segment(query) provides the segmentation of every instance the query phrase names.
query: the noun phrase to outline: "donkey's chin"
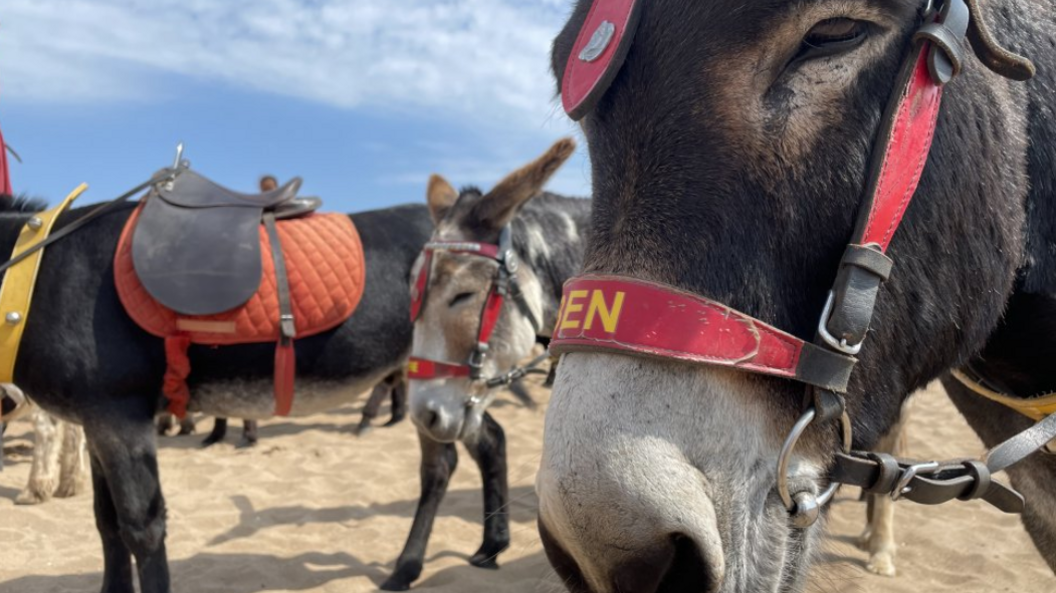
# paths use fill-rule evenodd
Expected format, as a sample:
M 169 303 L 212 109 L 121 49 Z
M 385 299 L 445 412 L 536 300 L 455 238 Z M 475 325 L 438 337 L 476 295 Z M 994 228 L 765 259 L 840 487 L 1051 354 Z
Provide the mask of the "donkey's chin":
M 411 419 L 422 434 L 440 443 L 453 443 L 478 430 L 481 423 L 481 413 L 475 413 L 472 407 L 467 406 L 467 395 L 468 381 L 430 381 L 412 383 L 409 396 L 410 412 Z

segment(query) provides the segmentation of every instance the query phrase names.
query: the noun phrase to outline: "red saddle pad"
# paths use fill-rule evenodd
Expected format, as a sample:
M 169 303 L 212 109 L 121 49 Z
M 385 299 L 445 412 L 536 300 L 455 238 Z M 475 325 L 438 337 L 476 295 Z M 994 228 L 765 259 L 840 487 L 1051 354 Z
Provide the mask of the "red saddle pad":
M 131 318 L 147 332 L 166 339 L 170 370 L 166 377 L 165 392 L 173 405 L 169 408 L 178 414 L 184 413 L 188 395 L 183 381 L 190 369 L 173 369 L 174 357 L 172 350 L 186 344 L 223 345 L 276 342 L 280 339 L 279 308 L 274 265 L 270 253 L 270 242 L 263 225 L 260 230 L 263 273 L 260 288 L 244 305 L 220 314 L 205 316 L 187 316 L 179 314 L 158 303 L 141 284 L 135 272 L 132 255 L 132 233 L 140 212 L 138 208 L 126 224 L 119 241 L 114 260 L 115 282 L 120 299 Z M 305 337 L 334 328 L 353 314 L 362 296 L 365 280 L 365 261 L 360 238 L 349 216 L 335 213 L 316 214 L 278 221 L 277 228 L 287 267 L 297 338 Z M 173 377 L 173 370 L 183 377 Z

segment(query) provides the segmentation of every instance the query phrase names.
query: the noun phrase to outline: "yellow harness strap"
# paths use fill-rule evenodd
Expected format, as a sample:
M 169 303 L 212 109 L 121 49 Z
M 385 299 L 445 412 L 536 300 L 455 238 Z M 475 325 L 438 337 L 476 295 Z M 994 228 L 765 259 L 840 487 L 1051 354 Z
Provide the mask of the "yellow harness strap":
M 1012 409 L 1036 421 L 1041 420 L 1056 412 L 1056 393 L 1049 394 L 1034 398 L 1026 399 L 1011 397 L 992 390 L 982 385 L 957 368 L 951 372 L 952 376 L 975 393 Z
M 33 292 L 44 250 L 40 249 L 6 271 L 0 289 L 0 383 L 13 383 L 15 364 L 24 329 L 29 313 Z M 34 214 L 22 229 L 10 258 L 17 256 L 49 236 L 57 218 L 68 209 L 72 202 L 88 188 L 87 184 L 81 184 L 58 205 L 46 211 Z

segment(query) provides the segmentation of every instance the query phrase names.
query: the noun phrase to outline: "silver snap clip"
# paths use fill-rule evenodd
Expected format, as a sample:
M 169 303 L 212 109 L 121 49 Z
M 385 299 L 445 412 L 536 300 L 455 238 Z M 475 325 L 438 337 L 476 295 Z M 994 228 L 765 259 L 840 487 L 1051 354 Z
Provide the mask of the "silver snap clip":
M 7 324 L 12 325 L 16 325 L 22 321 L 22 315 L 18 312 L 13 311 L 9 312 L 5 315 L 5 320 Z

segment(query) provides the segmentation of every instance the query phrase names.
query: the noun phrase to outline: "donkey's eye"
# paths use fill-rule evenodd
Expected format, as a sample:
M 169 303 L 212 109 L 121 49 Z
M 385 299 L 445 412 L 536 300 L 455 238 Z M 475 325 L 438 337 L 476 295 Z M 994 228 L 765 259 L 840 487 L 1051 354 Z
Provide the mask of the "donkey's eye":
M 845 18 L 830 18 L 822 21 L 814 25 L 804 38 L 795 60 L 804 60 L 830 56 L 848 51 L 860 45 L 866 37 L 868 32 L 868 25 L 862 21 Z
M 449 302 L 449 307 L 454 307 L 471 299 L 474 293 L 468 292 L 460 293 L 453 297 Z

